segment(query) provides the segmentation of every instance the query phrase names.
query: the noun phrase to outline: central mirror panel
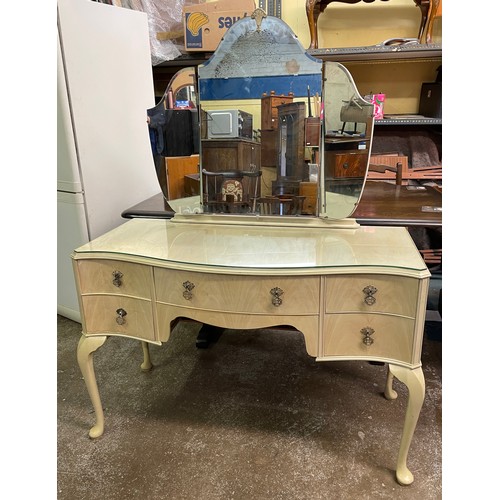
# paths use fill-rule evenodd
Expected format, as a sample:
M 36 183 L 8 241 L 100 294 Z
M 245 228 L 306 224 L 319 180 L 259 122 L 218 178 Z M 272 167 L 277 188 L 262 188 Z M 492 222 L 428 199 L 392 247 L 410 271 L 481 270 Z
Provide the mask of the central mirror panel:
M 321 129 L 320 125 L 322 82 L 322 62 L 306 54 L 298 39 L 281 19 L 269 16 L 259 9 L 252 16 L 241 19 L 228 30 L 212 57 L 198 68 L 198 82 L 200 113 L 200 183 L 202 212 L 217 213 L 308 216 L 319 215 L 321 203 L 319 194 Z

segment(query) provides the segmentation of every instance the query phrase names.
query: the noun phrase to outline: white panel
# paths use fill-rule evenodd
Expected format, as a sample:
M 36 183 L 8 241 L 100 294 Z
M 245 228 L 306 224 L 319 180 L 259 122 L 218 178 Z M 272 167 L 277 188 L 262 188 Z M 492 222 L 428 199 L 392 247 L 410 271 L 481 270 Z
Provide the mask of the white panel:
M 84 196 L 80 193 L 72 194 L 68 193 L 58 192 L 57 197 L 57 233 L 58 237 L 57 246 L 57 313 L 76 321 L 80 322 L 80 314 L 72 266 L 72 262 L 70 256 L 74 249 L 89 241 L 84 206 Z
M 60 45 L 58 39 L 57 50 L 57 189 L 69 192 L 80 192 L 82 188 L 80 179 L 75 142 L 71 119 L 70 107 L 68 98 Z
M 83 189 L 85 196 L 90 235 L 92 239 L 124 222 L 121 216 L 122 211 L 158 193 L 160 189 L 154 166 L 146 117 L 147 109 L 154 106 L 154 94 L 147 17 L 145 13 L 87 0 L 58 0 L 58 20 L 77 147 Z

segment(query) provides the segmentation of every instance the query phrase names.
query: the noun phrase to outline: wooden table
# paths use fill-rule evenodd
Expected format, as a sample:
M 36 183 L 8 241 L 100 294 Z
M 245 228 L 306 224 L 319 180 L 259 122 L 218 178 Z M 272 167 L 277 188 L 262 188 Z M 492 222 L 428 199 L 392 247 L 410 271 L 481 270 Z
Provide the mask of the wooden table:
M 407 467 L 407 456 L 425 395 L 425 383 L 420 361 L 430 273 L 404 227 L 361 227 L 352 220 L 340 222 L 309 218 L 192 216 L 176 216 L 171 220 L 135 218 L 75 250 L 73 261 L 82 318 L 82 334 L 77 351 L 78 362 L 95 412 L 95 424 L 88 434 L 94 439 L 104 432 L 104 414 L 94 371 L 93 356 L 110 335 L 142 341 L 144 354 L 143 371 L 151 368 L 148 346 L 167 342 L 176 319 L 184 318 L 229 329 L 260 329 L 280 326 L 293 327 L 303 334 L 308 354 L 323 362 L 357 360 L 388 363 L 385 397 L 393 400 L 398 396 L 393 389 L 393 376 L 408 387 L 408 402 L 396 466 L 396 478 L 401 485 L 413 483 L 413 475 Z
M 442 202 L 441 192 L 436 189 L 426 186 L 420 186 L 424 189 L 413 189 L 408 186 L 398 186 L 385 182 L 367 181 L 359 204 L 352 217 L 362 225 L 416 226 L 439 227 L 442 223 L 442 212 L 436 209 L 441 208 Z M 128 218 L 158 218 L 169 219 L 173 217 L 175 213 L 164 198 L 162 194 L 158 194 L 124 211 L 121 217 Z M 422 210 L 422 207 L 431 207 L 436 210 L 428 211 Z
M 385 182 L 367 181 L 359 205 L 352 216 L 362 225 L 418 226 L 433 227 L 442 227 L 442 194 L 438 189 L 428 186 L 399 186 Z

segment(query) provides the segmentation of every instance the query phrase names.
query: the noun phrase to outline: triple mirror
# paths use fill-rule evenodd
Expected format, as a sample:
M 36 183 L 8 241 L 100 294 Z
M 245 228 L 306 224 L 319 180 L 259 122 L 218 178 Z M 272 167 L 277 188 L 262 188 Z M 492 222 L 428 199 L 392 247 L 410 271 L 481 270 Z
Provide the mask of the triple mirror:
M 185 177 L 194 196 L 168 201 L 173 210 L 214 214 L 263 215 L 344 219 L 353 213 L 361 196 L 367 172 L 373 131 L 373 105 L 362 98 L 348 70 L 339 63 L 322 61 L 308 55 L 286 23 L 257 9 L 252 15 L 241 19 L 228 30 L 211 58 L 196 68 L 185 68 L 174 76 L 159 104 L 148 112 L 158 177 L 165 195 L 162 157 L 168 157 L 199 155 L 197 173 Z

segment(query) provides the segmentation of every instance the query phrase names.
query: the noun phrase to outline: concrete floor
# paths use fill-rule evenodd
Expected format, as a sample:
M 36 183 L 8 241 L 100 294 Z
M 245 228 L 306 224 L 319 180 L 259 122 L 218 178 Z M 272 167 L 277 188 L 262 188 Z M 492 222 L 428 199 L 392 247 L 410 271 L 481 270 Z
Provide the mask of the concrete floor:
M 396 380 L 394 386 L 400 395 L 394 402 L 383 398 L 386 367 L 365 362 L 338 362 L 318 363 L 306 354 L 302 333 L 277 330 L 225 331 L 217 342 L 205 350 L 194 346 L 201 325 L 189 322 L 178 323 L 168 343 L 150 348 L 154 369 L 147 373 L 141 372 L 142 350 L 139 342 L 111 337 L 93 358 L 105 414 L 105 430 L 102 437 L 92 441 L 87 434 L 94 421 L 93 410 L 76 361 L 76 349 L 80 334 L 80 324 L 58 316 L 58 500 L 117 500 L 140 499 L 198 500 L 399 499 L 437 500 L 442 497 L 441 438 L 442 393 L 441 388 L 441 338 L 438 330 L 428 328 L 424 342 L 422 362 L 426 381 L 426 397 L 408 457 L 408 466 L 416 478 L 412 485 L 404 487 L 396 483 L 394 471 L 406 406 L 406 388 Z

